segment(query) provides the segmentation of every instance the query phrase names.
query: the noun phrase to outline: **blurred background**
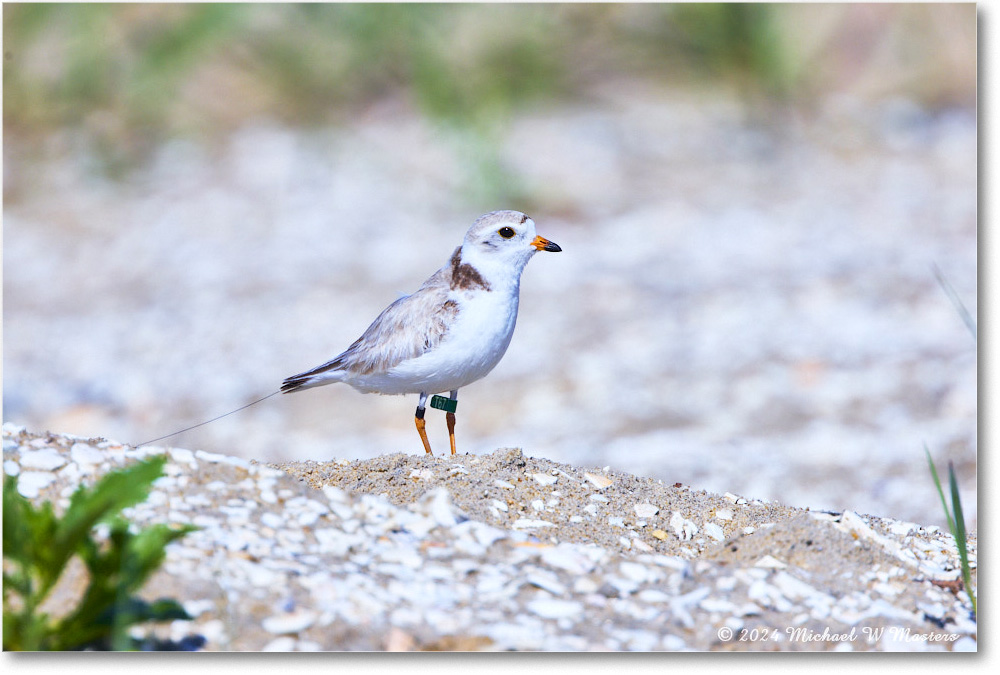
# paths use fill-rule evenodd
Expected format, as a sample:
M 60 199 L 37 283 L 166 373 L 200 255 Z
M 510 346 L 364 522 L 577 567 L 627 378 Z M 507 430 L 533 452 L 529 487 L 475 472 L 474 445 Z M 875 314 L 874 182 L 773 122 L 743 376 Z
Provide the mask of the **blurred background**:
M 216 416 L 275 390 L 284 378 L 330 359 L 356 339 L 382 308 L 442 266 L 476 216 L 499 207 L 526 211 L 564 253 L 536 256 L 523 276 L 520 322 L 506 357 L 490 376 L 460 392 L 459 451 L 483 453 L 504 445 L 579 466 L 605 465 L 717 492 L 944 524 L 923 452 L 925 442 L 939 464 L 955 461 L 973 529 L 976 521 L 977 343 L 934 275 L 935 264 L 974 317 L 977 309 L 977 20 L 975 4 L 503 5 L 7 4 L 3 5 L 3 420 L 32 428 L 137 443 Z M 268 461 L 365 457 L 422 450 L 412 420 L 415 397 L 380 397 L 333 386 L 276 398 L 168 441 L 172 444 Z M 437 453 L 448 450 L 443 413 L 428 411 L 428 431 Z

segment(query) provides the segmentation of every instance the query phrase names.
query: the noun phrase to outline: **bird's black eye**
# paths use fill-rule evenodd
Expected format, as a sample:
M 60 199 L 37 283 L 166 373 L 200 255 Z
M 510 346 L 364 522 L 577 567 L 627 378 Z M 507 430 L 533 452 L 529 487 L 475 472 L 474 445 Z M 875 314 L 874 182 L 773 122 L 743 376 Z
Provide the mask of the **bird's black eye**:
M 509 239 L 513 237 L 516 233 L 512 228 L 508 227 L 504 227 L 498 230 L 498 234 L 505 239 Z

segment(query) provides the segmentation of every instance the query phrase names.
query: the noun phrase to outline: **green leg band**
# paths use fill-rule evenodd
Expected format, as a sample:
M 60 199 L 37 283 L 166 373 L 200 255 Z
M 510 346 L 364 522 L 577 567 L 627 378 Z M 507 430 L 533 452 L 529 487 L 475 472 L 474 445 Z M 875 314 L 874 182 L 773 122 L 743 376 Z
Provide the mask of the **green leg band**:
M 430 407 L 448 412 L 455 413 L 457 409 L 457 400 L 455 399 L 448 398 L 438 395 L 431 396 Z

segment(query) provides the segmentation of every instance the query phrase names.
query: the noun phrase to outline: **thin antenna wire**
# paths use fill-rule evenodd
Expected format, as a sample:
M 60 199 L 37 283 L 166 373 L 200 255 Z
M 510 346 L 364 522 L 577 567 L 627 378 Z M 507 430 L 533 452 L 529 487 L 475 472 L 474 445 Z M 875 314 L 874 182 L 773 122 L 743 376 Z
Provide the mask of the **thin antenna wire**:
M 282 391 L 278 390 L 243 406 L 219 416 L 169 434 L 140 443 L 132 447 L 136 448 L 160 441 L 208 424 L 243 410 L 281 393 Z

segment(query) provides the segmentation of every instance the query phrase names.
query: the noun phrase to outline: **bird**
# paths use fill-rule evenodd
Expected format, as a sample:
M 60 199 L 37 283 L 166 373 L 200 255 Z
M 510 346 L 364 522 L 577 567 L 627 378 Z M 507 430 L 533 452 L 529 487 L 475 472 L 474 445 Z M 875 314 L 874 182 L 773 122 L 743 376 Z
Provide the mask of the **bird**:
M 388 395 L 418 394 L 415 424 L 426 454 L 433 454 L 426 432 L 425 414 L 428 395 L 432 395 L 430 406 L 445 410 L 451 454 L 456 454 L 455 430 L 458 390 L 486 376 L 501 360 L 511 341 L 518 313 L 521 274 L 529 260 L 538 252 L 560 252 L 562 247 L 536 233 L 535 221 L 520 211 L 498 209 L 477 218 L 446 263 L 410 295 L 403 296 L 385 308 L 357 340 L 337 356 L 323 364 L 285 379 L 279 391 L 286 394 L 333 383 L 344 383 L 361 392 Z M 448 391 L 448 399 L 437 394 Z

